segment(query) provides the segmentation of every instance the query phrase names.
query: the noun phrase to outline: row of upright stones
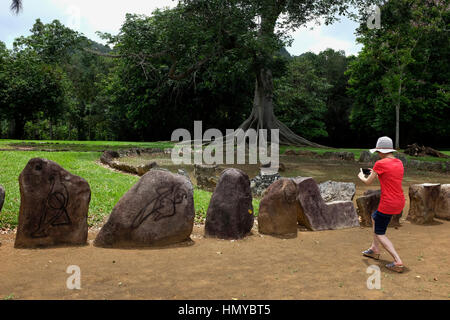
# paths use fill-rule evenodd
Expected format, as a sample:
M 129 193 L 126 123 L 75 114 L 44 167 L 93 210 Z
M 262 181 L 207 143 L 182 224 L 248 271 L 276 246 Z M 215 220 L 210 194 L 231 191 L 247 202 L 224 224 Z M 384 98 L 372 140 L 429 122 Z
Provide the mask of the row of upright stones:
M 120 199 L 94 241 L 94 245 L 100 247 L 121 247 L 162 246 L 189 241 L 193 228 L 195 214 L 192 183 L 186 176 L 159 169 L 152 169 L 141 177 L 139 181 Z M 83 245 L 87 243 L 88 229 L 87 222 L 91 191 L 87 181 L 70 173 L 53 161 L 38 158 L 30 160 L 19 177 L 21 201 L 15 247 L 22 248 L 63 245 Z M 260 233 L 283 237 L 293 237 L 297 236 L 298 224 L 310 230 L 338 229 L 356 227 L 360 225 L 359 220 L 352 201 L 339 201 L 325 202 L 321 195 L 318 185 L 312 178 L 280 178 L 270 185 L 260 203 L 258 219 L 258 228 Z M 205 236 L 226 239 L 241 239 L 250 233 L 254 224 L 254 209 L 252 205 L 252 194 L 248 174 L 238 169 L 230 168 L 223 171 L 214 190 L 207 212 L 205 227 Z M 449 185 L 420 185 L 410 187 L 411 208 L 408 216 L 415 223 L 430 223 L 429 215 L 438 209 L 449 215 Z M 376 197 L 369 202 L 375 207 L 380 196 L 375 192 L 365 196 Z M 442 199 L 443 204 L 435 206 Z
M 187 177 L 164 170 L 153 169 L 144 175 L 117 203 L 94 241 L 94 245 L 100 247 L 120 247 L 163 246 L 188 241 L 193 229 L 195 215 L 192 184 Z M 19 177 L 21 200 L 19 216 L 19 224 L 16 236 L 15 247 L 20 248 L 42 247 L 60 245 L 83 245 L 87 243 L 88 229 L 87 222 L 91 191 L 87 181 L 67 171 L 55 162 L 44 159 L 36 158 L 29 161 Z M 239 239 L 245 237 L 252 230 L 254 219 L 249 178 L 243 171 L 231 168 L 222 173 L 209 205 L 205 228 L 205 236 L 227 239 Z

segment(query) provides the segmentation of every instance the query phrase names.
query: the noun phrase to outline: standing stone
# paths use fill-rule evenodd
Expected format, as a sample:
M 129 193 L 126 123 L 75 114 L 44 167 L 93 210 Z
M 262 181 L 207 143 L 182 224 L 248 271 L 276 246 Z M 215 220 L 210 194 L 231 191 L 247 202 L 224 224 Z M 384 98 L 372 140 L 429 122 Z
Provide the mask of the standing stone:
M 222 239 L 240 239 L 246 236 L 252 230 L 254 219 L 252 201 L 252 196 L 250 188 L 250 181 L 248 175 L 244 172 L 238 169 L 230 168 L 223 171 L 211 199 L 207 212 L 205 227 L 205 236 L 221 238 Z
M 1 184 L 0 187 L 0 214 L 4 203 L 5 197 L 5 195 L 6 193 L 4 188 Z
M 381 190 L 369 190 L 364 193 L 362 197 L 357 198 L 356 202 L 357 204 L 357 213 L 361 218 L 361 225 L 367 227 L 372 227 L 372 220 L 371 216 L 378 208 L 380 200 L 381 194 Z M 402 213 L 397 215 L 393 215 L 388 227 L 396 227 L 400 226 L 400 218 L 402 217 Z
M 298 177 L 293 179 L 298 188 L 297 199 L 300 205 L 300 210 L 298 216 L 298 220 L 299 224 L 304 226 L 310 230 L 317 231 L 317 230 L 338 229 L 357 227 L 359 226 L 359 221 L 353 203 L 350 201 L 338 201 L 326 203 L 321 197 L 319 188 L 316 182 L 311 178 L 306 178 Z
M 64 169 L 56 163 L 45 159 L 36 158 L 30 160 L 20 175 L 19 179 L 21 200 L 19 216 L 19 223 L 15 243 L 15 248 L 25 248 L 58 245 L 81 245 L 86 244 L 88 233 L 88 226 L 87 222 L 89 205 L 91 197 L 91 191 L 88 183 L 82 178 L 74 175 Z
M 326 181 L 326 182 L 319 184 L 319 188 L 321 195 L 325 202 L 340 201 L 352 201 L 356 192 L 356 187 L 354 183 L 350 183 L 330 181 Z
M 129 247 L 162 246 L 183 242 L 190 239 L 194 222 L 194 215 L 193 188 L 187 179 L 180 175 L 176 175 L 166 171 L 152 169 L 141 178 L 119 201 L 113 209 L 106 224 L 101 229 L 95 240 L 94 245 L 100 247 Z
M 270 185 L 260 203 L 258 218 L 258 227 L 259 233 L 288 238 L 297 237 L 297 219 L 300 209 L 299 203 L 296 199 L 297 195 L 297 185 L 290 179 L 286 178 L 282 178 Z
M 440 192 L 440 184 L 434 184 L 426 183 L 424 184 L 419 184 L 411 185 L 409 189 L 410 207 L 407 219 L 408 220 L 416 224 L 425 224 L 433 222 L 437 208 L 437 204 Z
M 440 189 L 440 193 L 437 201 L 436 214 L 436 218 L 441 219 L 450 220 L 450 184 L 443 184 Z

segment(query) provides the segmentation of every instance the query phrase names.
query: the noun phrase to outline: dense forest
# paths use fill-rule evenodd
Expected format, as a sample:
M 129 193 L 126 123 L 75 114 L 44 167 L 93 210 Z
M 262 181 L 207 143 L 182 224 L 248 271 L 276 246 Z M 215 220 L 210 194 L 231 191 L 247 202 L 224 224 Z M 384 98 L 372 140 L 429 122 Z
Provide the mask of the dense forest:
M 194 120 L 203 120 L 203 128 L 237 128 L 252 115 L 255 93 L 255 53 L 253 39 L 239 30 L 252 27 L 236 23 L 220 34 L 221 51 L 206 58 L 200 53 L 203 43 L 215 41 L 220 36 L 214 28 L 200 29 L 189 6 L 182 3 L 173 9 L 157 10 L 150 16 L 128 14 L 119 35 L 101 34 L 109 45 L 101 45 L 66 27 L 56 20 L 48 24 L 36 21 L 29 36 L 17 38 L 10 50 L 0 41 L 0 138 L 22 139 L 152 141 L 170 139 L 172 131 L 178 128 L 192 128 Z M 379 135 L 394 136 L 398 127 L 400 147 L 416 142 L 435 147 L 447 147 L 450 135 L 449 50 L 449 9 L 439 1 L 398 0 L 385 3 L 382 7 L 383 22 L 380 29 L 369 29 L 363 22 L 357 31 L 358 41 L 364 46 L 358 56 L 346 56 L 345 52 L 329 49 L 317 54 L 309 52 L 298 56 L 291 56 L 286 49 L 289 39 L 264 43 L 274 49 L 270 59 L 270 68 L 273 79 L 273 103 L 275 116 L 293 132 L 319 144 L 337 147 L 371 147 Z M 169 44 L 173 47 L 172 39 L 177 39 L 177 49 L 186 56 L 197 56 L 195 68 L 184 68 L 186 75 L 173 73 L 174 65 L 190 64 L 180 58 L 175 64 L 170 53 L 158 55 L 156 47 Z

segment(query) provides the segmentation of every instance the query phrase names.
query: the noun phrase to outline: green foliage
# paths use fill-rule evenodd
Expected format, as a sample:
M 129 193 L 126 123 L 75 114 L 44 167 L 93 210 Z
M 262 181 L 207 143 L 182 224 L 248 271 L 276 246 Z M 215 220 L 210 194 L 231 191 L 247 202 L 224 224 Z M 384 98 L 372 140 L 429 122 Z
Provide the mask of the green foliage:
M 14 51 L 22 51 L 27 49 L 31 49 L 40 57 L 43 62 L 50 64 L 56 64 L 68 58 L 75 48 L 83 42 L 88 40 L 76 32 L 66 27 L 56 20 L 48 24 L 43 24 L 40 19 L 37 19 L 31 30 L 30 29 L 31 35 L 27 37 L 19 37 L 14 42 Z
M 24 50 L 10 53 L 8 56 L 2 58 L 2 65 L 0 68 L 0 79 L 2 79 L 0 89 L 0 107 L 1 117 L 14 120 L 16 128 L 16 137 L 23 137 L 24 127 L 27 120 L 31 120 L 39 118 L 41 114 L 45 114 L 47 118 L 54 119 L 63 113 L 64 107 L 67 102 L 65 94 L 69 85 L 63 71 L 57 66 L 50 65 L 42 61 L 36 52 L 25 48 Z
M 184 79 L 172 80 L 168 76 L 173 59 L 178 59 L 175 77 L 189 69 L 188 61 L 178 56 L 184 52 L 175 45 L 178 36 L 180 42 L 187 41 L 198 44 L 198 48 L 191 48 L 193 57 L 199 55 L 199 59 L 208 53 L 200 53 L 203 41 L 210 41 L 208 34 L 202 34 L 201 29 L 197 29 L 197 21 L 179 21 L 181 8 L 173 10 L 158 10 L 150 17 L 135 15 L 128 15 L 119 35 L 110 41 L 116 41 L 115 52 L 124 58 L 119 59 L 109 75 L 102 80 L 102 91 L 100 97 L 114 123 L 118 124 L 118 134 L 121 138 L 138 140 L 143 139 L 167 139 L 175 128 L 193 126 L 193 120 L 202 119 L 205 126 L 223 129 L 238 125 L 243 120 L 242 106 L 251 106 L 250 97 L 254 81 L 249 71 L 249 64 L 235 52 L 231 51 L 224 55 L 211 57 L 209 62 Z M 155 50 L 164 50 L 156 39 L 163 39 L 171 44 L 161 55 L 155 55 Z M 183 23 L 190 32 L 186 34 L 176 31 L 183 28 Z M 143 60 L 146 54 L 154 57 Z M 187 47 L 183 43 L 179 47 Z
M 131 141 L 168 140 L 173 130 L 180 127 L 192 129 L 193 120 L 203 120 L 204 129 L 213 127 L 222 130 L 238 127 L 251 112 L 255 87 L 255 76 L 261 68 L 271 71 L 274 81 L 274 109 L 276 116 L 297 133 L 325 145 L 336 146 L 367 145 L 381 134 L 394 136 L 395 106 L 401 105 L 400 123 L 403 142 L 444 143 L 450 129 L 444 119 L 449 118 L 448 57 L 448 10 L 443 10 L 440 3 L 414 0 L 383 1 L 335 0 L 308 1 L 238 0 L 184 0 L 172 9 L 158 9 L 149 16 L 128 14 L 119 35 L 101 34 L 113 49 L 91 41 L 57 21 L 45 24 L 38 19 L 31 30 L 31 36 L 17 38 L 13 50 L 8 50 L 0 41 L 0 136 L 37 139 L 100 140 L 126 140 Z M 344 53 L 329 49 L 317 55 L 309 52 L 293 59 L 284 48 L 291 40 L 289 32 L 317 18 L 330 24 L 341 14 L 352 16 L 352 4 L 360 11 L 353 17 L 362 21 L 358 40 L 365 46 L 359 57 L 345 57 Z M 369 3 L 385 3 L 382 7 L 382 30 L 370 30 L 364 25 L 368 14 L 363 11 Z M 93 54 L 88 48 L 117 59 Z
M 326 100 L 327 92 L 331 87 L 324 78 L 321 78 L 314 66 L 309 59 L 307 55 L 293 58 L 289 63 L 287 75 L 275 80 L 275 101 L 277 106 L 276 115 L 291 128 L 297 132 L 302 132 L 306 139 L 313 139 L 319 137 L 327 136 L 324 119 L 324 115 L 326 111 Z
M 353 100 L 347 95 L 347 84 L 348 78 L 345 74 L 349 63 L 355 57 L 346 57 L 345 52 L 328 49 L 316 55 L 316 54 L 309 52 L 293 58 L 289 61 L 287 69 L 281 77 L 274 80 L 275 88 L 275 93 L 276 114 L 280 119 L 294 130 L 301 133 L 305 138 L 320 141 L 327 145 L 341 146 L 348 143 L 353 133 L 349 129 L 349 116 Z
M 359 41 L 365 46 L 348 71 L 350 88 L 349 93 L 355 100 L 351 116 L 352 127 L 365 139 L 373 139 L 380 134 L 393 136 L 395 128 L 395 107 L 400 109 L 401 140 L 404 145 L 415 142 L 425 143 L 427 145 L 440 144 L 450 133 L 447 119 L 450 115 L 448 88 L 448 80 L 450 76 L 448 63 L 449 57 L 449 40 L 448 35 L 449 13 L 444 4 L 440 2 L 409 0 L 400 0 L 387 2 L 382 8 L 382 28 L 378 30 L 370 30 L 363 25 L 358 29 Z

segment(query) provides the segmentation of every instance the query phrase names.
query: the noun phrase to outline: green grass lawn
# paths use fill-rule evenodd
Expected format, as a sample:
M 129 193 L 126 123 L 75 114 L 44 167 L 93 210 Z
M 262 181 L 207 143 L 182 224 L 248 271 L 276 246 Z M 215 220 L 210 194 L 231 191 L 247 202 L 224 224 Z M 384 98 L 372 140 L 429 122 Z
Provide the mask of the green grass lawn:
M 110 213 L 115 205 L 124 194 L 138 181 L 139 177 L 120 173 L 109 170 L 97 164 L 95 161 L 99 159 L 101 153 L 97 152 L 40 152 L 30 151 L 26 152 L 16 151 L 0 151 L 0 184 L 4 186 L 6 190 L 6 199 L 0 217 L 0 228 L 9 227 L 16 227 L 18 222 L 18 216 L 20 205 L 20 195 L 18 177 L 20 173 L 24 168 L 29 160 L 36 157 L 45 158 L 56 162 L 67 170 L 76 175 L 83 177 L 89 184 L 92 192 L 89 210 L 89 217 L 88 221 L 90 226 L 97 225 Z M 206 217 L 206 213 L 212 193 L 198 189 L 194 189 L 194 199 L 197 222 L 203 222 Z M 253 204 L 256 216 L 259 206 L 259 200 L 254 199 Z
M 69 149 L 70 151 L 91 152 L 100 152 L 106 150 L 113 150 L 135 148 L 171 148 L 174 144 L 171 142 L 130 142 L 108 141 L 79 141 L 35 140 L 18 140 L 0 139 L 0 149 L 12 149 L 17 146 L 30 147 L 42 149 L 63 150 Z
M 18 215 L 20 204 L 20 195 L 18 177 L 20 173 L 26 165 L 29 160 L 36 157 L 45 158 L 56 162 L 67 170 L 76 175 L 83 177 L 89 183 L 92 193 L 89 212 L 89 224 L 93 225 L 101 222 L 105 215 L 109 214 L 114 206 L 123 194 L 127 192 L 132 185 L 138 181 L 138 177 L 117 173 L 102 167 L 94 162 L 100 157 L 101 153 L 95 152 L 29 152 L 7 151 L 0 151 L 0 183 L 6 188 L 6 197 L 4 206 L 0 215 L 0 227 L 10 226 L 15 227 L 18 221 Z

